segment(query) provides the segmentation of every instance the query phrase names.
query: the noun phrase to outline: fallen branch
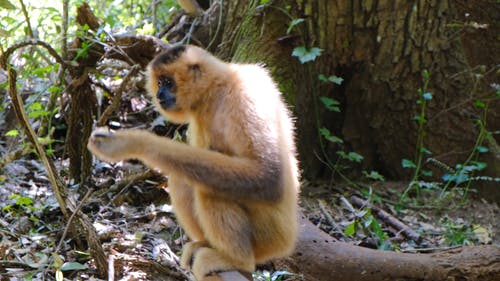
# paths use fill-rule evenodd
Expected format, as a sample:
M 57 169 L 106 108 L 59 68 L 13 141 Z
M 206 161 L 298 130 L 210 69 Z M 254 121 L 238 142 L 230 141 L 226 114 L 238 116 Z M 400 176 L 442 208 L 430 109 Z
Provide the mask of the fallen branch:
M 350 200 L 356 207 L 360 208 L 365 206 L 372 210 L 372 213 L 389 225 L 394 228 L 399 232 L 403 234 L 407 238 L 417 242 L 421 241 L 421 236 L 413 230 L 408 226 L 399 220 L 383 210 L 356 196 L 352 196 Z
M 37 136 L 29 122 L 28 117 L 24 108 L 24 104 L 17 90 L 17 73 L 8 63 L 9 58 L 4 56 L 2 60 L 8 70 L 9 93 L 16 116 L 21 127 L 29 140 L 35 149 L 43 164 L 47 172 L 48 178 L 57 201 L 62 213 L 67 221 L 75 212 L 78 219 L 77 223 L 73 226 L 76 234 L 80 230 L 85 230 L 85 236 L 90 248 L 91 256 L 95 259 L 97 268 L 100 275 L 105 276 L 107 271 L 106 262 L 106 258 L 101 243 L 97 238 L 95 229 L 87 216 L 78 210 L 72 202 L 68 199 L 66 186 L 63 182 L 56 170 L 52 159 L 47 156 L 43 147 L 38 140 Z M 75 240 L 80 240 L 76 236 Z
M 300 227 L 300 232 L 296 250 L 292 256 L 280 260 L 274 263 L 279 268 L 305 275 L 303 280 L 312 281 L 320 280 L 329 281 L 353 281 L 412 280 L 428 281 L 449 280 L 497 280 L 500 275 L 500 246 L 483 246 L 467 247 L 431 254 L 411 254 L 377 250 L 361 247 L 338 241 L 321 231 L 301 214 L 299 219 Z

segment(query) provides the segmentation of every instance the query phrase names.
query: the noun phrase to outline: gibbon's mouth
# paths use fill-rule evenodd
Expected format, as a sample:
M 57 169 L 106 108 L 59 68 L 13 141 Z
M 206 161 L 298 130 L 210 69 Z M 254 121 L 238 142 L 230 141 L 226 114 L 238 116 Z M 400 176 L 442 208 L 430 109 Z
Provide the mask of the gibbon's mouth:
M 172 109 L 176 104 L 176 98 L 174 97 L 166 97 L 168 98 L 159 99 L 159 103 L 162 108 L 166 110 Z

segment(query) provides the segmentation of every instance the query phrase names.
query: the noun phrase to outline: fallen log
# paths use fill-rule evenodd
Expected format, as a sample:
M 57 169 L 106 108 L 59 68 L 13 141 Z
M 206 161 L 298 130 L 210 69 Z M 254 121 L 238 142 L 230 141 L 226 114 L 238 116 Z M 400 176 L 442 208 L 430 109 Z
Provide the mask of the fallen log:
M 422 281 L 429 280 L 500 280 L 500 247 L 496 245 L 464 247 L 432 254 L 418 254 L 384 251 L 365 248 L 338 241 L 323 232 L 310 222 L 305 216 L 300 214 L 300 234 L 295 253 L 289 257 L 280 260 L 274 263 L 279 269 L 284 268 L 292 272 L 302 274 L 307 281 L 320 281 L 324 280 L 347 281 L 418 280 Z

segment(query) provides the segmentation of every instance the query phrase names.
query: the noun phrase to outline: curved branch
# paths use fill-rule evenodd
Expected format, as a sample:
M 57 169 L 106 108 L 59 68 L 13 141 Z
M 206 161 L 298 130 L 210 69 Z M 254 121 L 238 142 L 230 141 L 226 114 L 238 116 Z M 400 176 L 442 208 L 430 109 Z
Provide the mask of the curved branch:
M 101 116 L 101 117 L 97 123 L 97 126 L 103 126 L 107 122 L 109 117 L 118 107 L 119 106 L 122 94 L 132 77 L 136 76 L 137 74 L 140 70 L 141 69 L 139 65 L 134 65 L 127 75 L 126 75 L 121 84 L 114 97 L 113 98 L 112 102 L 105 110 Z
M 2 55 L 0 58 L 0 63 L 2 68 L 7 70 L 7 66 L 8 60 L 11 54 L 18 49 L 22 48 L 22 47 L 35 45 L 40 46 L 45 48 L 49 53 L 56 61 L 58 63 L 65 67 L 69 68 L 71 66 L 65 61 L 64 61 L 62 57 L 47 43 L 43 41 L 34 39 L 29 40 L 23 41 L 13 45 L 6 50 Z

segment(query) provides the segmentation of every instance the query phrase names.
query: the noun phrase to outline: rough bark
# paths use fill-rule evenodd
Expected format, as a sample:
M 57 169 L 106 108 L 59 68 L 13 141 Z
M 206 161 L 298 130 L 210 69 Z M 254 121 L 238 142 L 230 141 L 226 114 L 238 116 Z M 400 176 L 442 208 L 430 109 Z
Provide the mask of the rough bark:
M 426 69 L 431 73 L 430 90 L 434 97 L 429 106 L 427 132 L 425 145 L 439 159 L 451 165 L 463 160 L 473 147 L 477 131 L 470 119 L 479 117 L 479 112 L 470 105 L 474 96 L 474 78 L 464 54 L 460 36 L 454 36 L 448 25 L 457 18 L 454 2 L 433 0 L 429 1 L 312 1 L 272 1 L 272 6 L 261 6 L 259 1 L 224 1 L 221 14 L 223 21 L 214 27 L 217 22 L 205 14 L 202 21 L 205 25 L 192 34 L 197 38 L 203 38 L 203 33 L 215 34 L 215 44 L 201 39 L 200 43 L 223 58 L 239 62 L 264 63 L 278 82 L 288 101 L 294 105 L 294 112 L 297 117 L 298 145 L 302 166 L 308 176 L 320 174 L 323 164 L 317 159 L 325 154 L 333 154 L 339 147 L 320 148 L 318 127 L 324 125 L 345 139 L 349 148 L 365 156 L 365 166 L 378 169 L 395 178 L 408 176 L 401 166 L 401 158 L 412 158 L 415 152 L 417 124 L 411 118 L 419 113 L 417 89 L 423 86 L 422 70 Z M 281 260 L 278 264 L 305 275 L 305 280 L 494 280 L 500 276 L 500 250 L 498 246 L 471 247 L 433 254 L 407 254 L 377 251 L 334 241 L 302 217 L 297 251 L 289 258 Z M 291 56 L 293 48 L 304 44 L 308 47 L 319 47 L 324 50 L 320 58 L 304 66 Z M 316 104 L 320 94 L 341 100 L 343 112 L 339 114 L 328 113 Z M 321 73 L 340 76 L 345 79 L 342 86 L 323 85 L 315 78 Z M 295 18 L 305 18 L 306 22 L 290 34 L 285 34 L 290 19 Z
M 66 91 L 71 97 L 69 104 L 68 115 L 66 121 L 68 125 L 66 140 L 66 146 L 70 162 L 69 169 L 69 173 L 71 178 L 78 182 L 83 182 L 89 177 L 92 163 L 92 156 L 86 148 L 86 144 L 92 129 L 93 120 L 92 116 L 96 111 L 97 100 L 94 92 L 91 88 L 91 82 L 88 73 L 89 69 L 95 68 L 100 56 L 91 50 L 87 54 L 79 57 L 76 51 L 71 52 L 70 56 L 71 60 L 76 60 L 78 67 L 70 68 L 69 71 L 72 81 L 68 86 Z M 82 25 L 87 24 L 95 31 L 99 25 L 98 20 L 92 12 L 88 5 L 84 3 L 78 9 L 77 21 Z M 76 50 L 82 47 L 82 39 L 76 38 L 71 46 Z
M 476 63 L 484 64 L 487 70 L 495 69 L 499 62 L 495 52 L 497 43 L 489 44 L 485 33 L 496 34 L 498 19 L 498 4 L 487 0 L 473 2 L 440 0 L 424 1 L 375 0 L 371 1 L 310 1 L 272 1 L 271 5 L 260 6 L 260 1 L 224 1 L 220 26 L 205 27 L 202 31 L 220 29 L 220 37 L 209 47 L 223 57 L 240 62 L 260 62 L 268 66 L 297 115 L 298 149 L 305 176 L 313 177 L 324 174 L 324 165 L 320 162 L 327 158 L 335 159 L 336 151 L 342 148 L 364 155 L 363 167 L 377 170 L 394 179 L 409 179 L 410 171 L 401 167 L 402 158 L 413 159 L 416 151 L 417 123 L 412 118 L 420 112 L 417 90 L 423 86 L 422 72 L 425 68 L 431 75 L 428 91 L 434 95 L 428 106 L 424 146 L 433 152 L 433 157 L 451 166 L 463 162 L 474 146 L 479 131 L 473 120 L 480 117 L 481 111 L 471 104 L 482 96 L 494 94 L 492 88 L 477 86 Z M 463 46 L 465 23 L 462 13 L 480 11 L 488 17 L 483 18 L 493 29 L 475 29 L 481 49 L 485 54 L 481 59 L 467 60 L 475 45 Z M 301 45 L 323 48 L 322 55 L 314 62 L 303 65 L 291 55 L 293 48 Z M 323 126 L 346 141 L 342 147 L 332 143 L 321 144 L 318 129 Z M 327 96 L 341 101 L 342 113 L 336 114 L 326 111 L 318 101 L 318 96 Z M 492 177 L 500 174 L 498 151 L 492 150 L 482 160 L 488 161 Z M 321 83 L 317 78 L 320 73 L 341 76 L 345 82 L 339 86 Z M 498 115 L 493 108 L 499 107 L 495 101 L 491 105 L 488 127 L 492 132 L 499 129 Z M 285 33 L 292 18 L 307 19 L 289 34 Z M 494 71 L 490 71 L 482 82 L 499 80 Z M 484 144 L 493 148 L 498 144 L 490 141 Z M 452 28 L 456 22 L 462 23 L 461 28 Z M 204 35 L 194 32 L 195 37 Z

